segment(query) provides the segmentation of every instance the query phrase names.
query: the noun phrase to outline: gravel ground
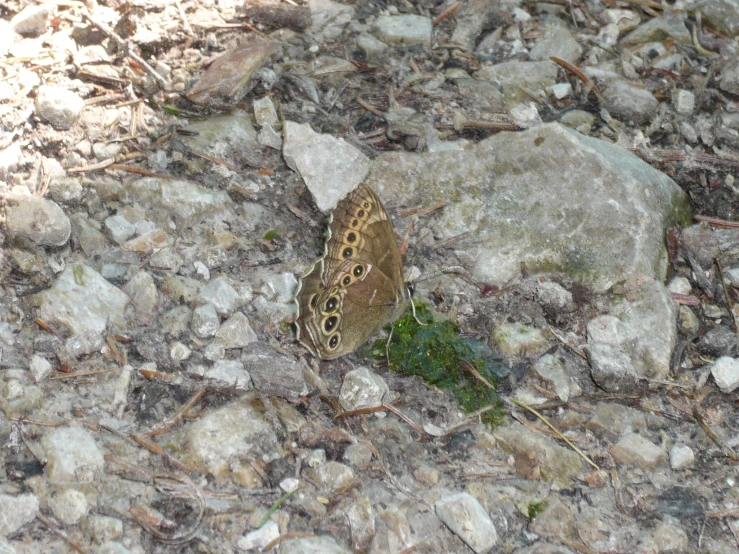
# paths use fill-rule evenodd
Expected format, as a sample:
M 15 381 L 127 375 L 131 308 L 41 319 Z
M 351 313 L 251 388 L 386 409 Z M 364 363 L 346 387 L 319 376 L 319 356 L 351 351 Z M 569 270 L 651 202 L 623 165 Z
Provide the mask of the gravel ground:
M 0 554 L 49 552 L 128 553 L 198 552 L 363 553 L 730 553 L 739 550 L 738 454 L 739 310 L 739 4 L 738 0 L 382 1 L 272 0 L 206 2 L 171 0 L 34 2 L 7 0 L 0 13 Z M 504 413 L 498 425 L 461 407 L 452 391 L 394 370 L 361 350 L 324 362 L 298 344 L 293 324 L 297 285 L 323 251 L 326 215 L 361 182 L 372 187 L 386 208 L 404 250 L 404 274 L 436 318 L 457 323 L 461 337 L 495 362 Z

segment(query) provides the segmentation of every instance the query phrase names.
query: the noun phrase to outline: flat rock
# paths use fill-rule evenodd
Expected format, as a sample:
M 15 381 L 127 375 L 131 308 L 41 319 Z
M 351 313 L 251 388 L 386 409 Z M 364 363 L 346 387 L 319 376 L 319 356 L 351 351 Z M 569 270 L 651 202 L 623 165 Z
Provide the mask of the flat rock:
M 164 227 L 168 226 L 172 217 L 177 225 L 189 227 L 206 220 L 219 221 L 232 221 L 231 201 L 227 193 L 223 191 L 209 189 L 190 181 L 174 179 L 162 179 L 147 177 L 147 178 L 126 182 L 114 198 L 129 203 L 138 203 L 147 210 L 147 218 L 158 222 Z
M 734 0 L 705 0 L 699 4 L 698 8 L 702 15 L 704 21 L 716 29 L 724 33 L 734 37 L 739 35 L 739 3 Z
M 612 448 L 611 453 L 614 459 L 617 463 L 622 464 L 634 465 L 645 471 L 651 471 L 659 465 L 664 465 L 667 460 L 667 454 L 663 449 L 641 436 L 635 433 L 628 433 Z
M 60 427 L 49 430 L 40 441 L 47 459 L 44 469 L 45 476 L 50 480 L 61 482 L 69 482 L 90 483 L 97 480 L 102 473 L 104 465 L 103 455 L 92 436 L 86 429 L 75 427 Z
M 9 234 L 14 237 L 27 239 L 41 246 L 62 246 L 68 241 L 71 233 L 71 226 L 70 221 L 60 206 L 54 202 L 46 199 L 33 196 L 29 196 L 20 201 L 17 205 L 8 207 L 6 211 L 6 223 Z
M 303 473 L 305 477 L 321 489 L 326 491 L 335 492 L 348 486 L 354 481 L 355 475 L 353 470 L 348 466 L 339 462 L 331 461 L 313 467 L 306 468 Z
M 544 94 L 546 88 L 556 84 L 559 67 L 550 60 L 525 62 L 519 61 L 510 61 L 484 67 L 475 74 L 475 78 L 482 81 L 488 81 L 496 84 L 502 88 L 505 108 L 509 109 L 525 100 L 530 100 L 529 96 L 521 90 L 521 87 Z
M 41 293 L 42 300 L 38 316 L 53 327 L 66 330 L 73 335 L 89 332 L 102 334 L 108 326 L 122 331 L 126 329 L 125 309 L 130 298 L 122 291 L 110 283 L 93 269 L 84 264 L 69 264 L 52 288 Z
M 536 43 L 529 53 L 529 58 L 536 61 L 549 60 L 551 56 L 557 57 L 571 63 L 575 64 L 582 54 L 583 50 L 576 40 L 568 30 L 560 26 L 552 26 L 545 34 L 543 38 Z
M 285 121 L 283 155 L 288 166 L 299 173 L 303 179 L 319 209 L 325 212 L 335 207 L 336 203 L 363 182 L 370 168 L 370 163 L 366 156 L 344 140 L 333 136 L 316 133 L 309 124 L 301 124 Z
M 511 359 L 521 356 L 528 358 L 534 358 L 541 354 L 548 349 L 549 343 L 539 329 L 519 323 L 503 323 L 492 330 L 491 337 L 497 347 L 499 353 L 507 359 Z
M 437 501 L 434 506 L 437 516 L 451 531 L 457 535 L 477 554 L 484 554 L 490 552 L 498 540 L 496 528 L 482 505 L 470 494 L 464 492 L 446 496 Z
M 231 107 L 240 101 L 251 89 L 251 80 L 253 73 L 264 64 L 268 58 L 279 50 L 280 44 L 276 41 L 256 39 L 240 45 L 225 53 L 212 62 L 199 80 L 187 94 L 188 99 L 196 103 L 223 109 Z
M 673 38 L 677 42 L 684 45 L 690 45 L 692 41 L 690 33 L 685 25 L 684 20 L 685 14 L 675 12 L 671 12 L 671 14 L 652 18 L 637 27 L 621 40 L 621 45 L 626 47 L 635 46 L 650 42 L 661 42 L 669 38 Z
M 557 444 L 551 439 L 533 433 L 521 425 L 517 423 L 508 427 L 499 427 L 492 433 L 503 450 L 513 454 L 517 461 L 517 468 L 519 460 L 529 466 L 533 466 L 528 475 L 539 475 L 543 481 L 555 481 L 560 485 L 565 487 L 570 486 L 570 480 L 578 476 L 582 470 L 582 463 L 580 458 L 575 452 Z
M 647 421 L 644 413 L 636 409 L 616 403 L 603 402 L 598 404 L 591 418 L 586 424 L 586 428 L 592 431 L 598 436 L 603 437 L 611 441 L 615 441 L 626 433 L 645 433 L 647 429 Z
M 28 5 L 10 20 L 10 28 L 20 35 L 34 37 L 42 35 L 48 28 L 50 16 L 56 12 L 57 8 L 53 5 Z
M 275 430 L 265 418 L 262 410 L 258 409 L 258 403 L 247 397 L 243 397 L 220 408 L 208 412 L 188 427 L 186 435 L 186 449 L 182 451 L 185 461 L 212 474 L 219 481 L 231 475 L 242 464 L 241 460 L 259 458 L 263 455 L 273 453 L 278 446 Z
M 304 375 L 305 370 L 303 362 L 294 360 L 277 352 L 270 346 L 264 343 L 256 342 L 243 349 L 242 360 L 246 369 L 251 376 L 255 389 L 265 394 L 277 396 L 296 402 L 300 397 L 308 394 L 310 390 Z
M 221 360 L 216 361 L 211 368 L 207 369 L 203 376 L 208 379 L 218 382 L 219 385 L 240 390 L 250 390 L 252 387 L 251 376 L 245 368 L 244 363 L 239 360 Z
M 666 254 L 663 237 L 663 227 L 673 221 L 684 221 L 689 214 L 688 197 L 672 180 L 621 147 L 584 136 L 559 124 L 546 124 L 527 131 L 516 133 L 501 132 L 467 150 L 432 154 L 386 153 L 378 157 L 367 180 L 382 198 L 393 198 L 405 206 L 451 199 L 432 227 L 435 237 L 441 241 L 467 232 L 476 239 L 468 244 L 457 243 L 455 251 L 461 263 L 468 263 L 476 279 L 501 285 L 519 274 L 522 261 L 530 272 L 561 271 L 601 292 L 633 276 L 646 276 L 663 279 L 666 273 Z
M 430 45 L 432 32 L 432 22 L 429 18 L 417 15 L 397 15 L 393 16 L 383 16 L 378 18 L 372 26 L 372 31 L 375 36 L 386 44 L 401 44 L 410 45 L 417 44 Z

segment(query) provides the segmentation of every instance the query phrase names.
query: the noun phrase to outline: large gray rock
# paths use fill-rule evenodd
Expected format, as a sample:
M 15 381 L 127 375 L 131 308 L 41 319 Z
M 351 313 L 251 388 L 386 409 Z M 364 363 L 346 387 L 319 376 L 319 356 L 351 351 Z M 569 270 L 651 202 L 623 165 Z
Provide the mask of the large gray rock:
M 39 502 L 37 497 L 32 494 L 25 494 L 14 496 L 4 494 L 0 494 L 0 538 L 16 532 L 19 528 L 35 519 L 35 514 L 39 507 Z
M 479 280 L 502 284 L 517 275 L 523 261 L 529 271 L 561 271 L 599 291 L 606 291 L 615 284 L 637 276 L 663 279 L 666 273 L 667 259 L 663 236 L 664 226 L 676 221 L 685 221 L 690 215 L 688 197 L 671 179 L 619 146 L 588 137 L 556 123 L 543 125 L 521 133 L 500 133 L 465 151 L 425 154 L 389 153 L 377 159 L 367 180 L 384 200 L 391 197 L 398 203 L 409 205 L 429 204 L 442 199 L 449 202 L 433 223 L 434 237 L 441 241 L 467 232 L 474 239 L 455 243 L 456 254 Z
M 498 539 L 496 528 L 483 507 L 475 498 L 468 493 L 463 492 L 445 496 L 436 502 L 435 509 L 437 516 L 477 554 L 484 554 L 491 551 Z
M 372 32 L 382 41 L 389 44 L 393 43 L 410 45 L 415 44 L 420 44 L 429 45 L 431 40 L 432 30 L 432 22 L 429 18 L 416 15 L 397 15 L 395 16 L 385 16 L 378 18 L 372 28 Z
M 505 102 L 505 108 L 508 109 L 525 100 L 531 99 L 521 87 L 531 91 L 544 93 L 546 88 L 557 83 L 558 67 L 554 62 L 548 60 L 526 62 L 518 61 L 510 61 L 484 67 L 475 74 L 476 79 L 491 82 L 499 86 L 502 90 Z
M 289 539 L 281 543 L 279 551 L 283 554 L 349 554 L 349 551 L 338 545 L 332 537 L 324 535 L 319 536 Z
M 7 228 L 11 236 L 28 239 L 41 246 L 63 246 L 68 240 L 71 233 L 71 223 L 59 205 L 52 201 L 33 196 L 28 196 L 20 201 L 17 205 L 8 207 L 6 213 Z
M 44 469 L 46 477 L 50 480 L 56 482 L 70 482 L 89 483 L 95 481 L 102 474 L 104 463 L 103 454 L 90 433 L 85 428 L 73 427 L 65 428 L 61 427 L 49 430 L 43 437 L 41 442 L 47 461 Z
M 731 36 L 735 36 L 739 35 L 739 2 L 736 0 L 705 0 L 699 5 L 699 10 L 703 16 L 703 20 L 714 28 Z
M 65 329 L 75 336 L 86 332 L 101 334 L 108 326 L 122 330 L 126 328 L 125 310 L 130 298 L 123 292 L 105 279 L 93 269 L 84 264 L 69 264 L 52 288 L 41 293 L 42 301 L 38 314 L 41 319 L 58 329 Z

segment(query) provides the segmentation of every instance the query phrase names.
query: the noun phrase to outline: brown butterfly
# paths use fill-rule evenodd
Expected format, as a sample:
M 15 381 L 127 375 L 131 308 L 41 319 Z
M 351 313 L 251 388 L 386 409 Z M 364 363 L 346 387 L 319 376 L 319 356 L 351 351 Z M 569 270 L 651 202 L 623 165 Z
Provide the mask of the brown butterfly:
M 352 352 L 383 326 L 393 321 L 403 314 L 408 304 L 409 296 L 403 276 L 402 261 L 391 221 L 377 196 L 369 186 L 362 184 L 338 203 L 330 217 L 324 254 L 302 279 L 296 294 L 297 314 L 295 321 L 298 341 L 321 359 L 332 359 Z

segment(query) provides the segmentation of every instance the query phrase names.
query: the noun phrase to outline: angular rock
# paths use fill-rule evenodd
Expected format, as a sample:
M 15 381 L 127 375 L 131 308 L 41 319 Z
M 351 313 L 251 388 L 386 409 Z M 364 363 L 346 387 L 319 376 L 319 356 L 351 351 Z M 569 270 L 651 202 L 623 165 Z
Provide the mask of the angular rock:
M 45 33 L 48 27 L 50 16 L 56 12 L 56 6 L 52 5 L 45 5 L 31 5 L 27 6 L 10 20 L 10 26 L 17 34 L 25 36 L 36 37 Z
M 453 190 L 455 201 L 447 205 L 432 226 L 436 239 L 443 240 L 466 232 L 477 239 L 466 246 L 458 244 L 455 251 L 460 260 L 469 263 L 475 279 L 502 285 L 517 275 L 523 261 L 529 271 L 561 271 L 599 291 L 606 291 L 615 284 L 640 275 L 663 279 L 666 272 L 666 255 L 662 227 L 676 221 L 684 221 L 690 212 L 687 196 L 671 179 L 618 146 L 584 136 L 559 124 L 546 124 L 528 131 L 516 133 L 500 133 L 465 151 L 435 153 L 431 155 L 403 153 L 383 154 L 376 160 L 367 181 L 378 193 L 381 199 L 393 196 L 399 204 L 411 205 L 448 199 Z
M 15 171 L 22 160 L 23 156 L 19 142 L 14 142 L 5 148 L 0 149 L 0 179 L 5 179 L 9 173 Z
M 739 339 L 736 333 L 730 329 L 727 325 L 719 325 L 708 330 L 703 337 L 701 337 L 697 344 L 698 348 L 704 355 L 712 357 L 731 356 L 737 353 L 739 346 Z
M 498 541 L 497 532 L 495 526 L 481 504 L 471 495 L 463 492 L 446 496 L 437 501 L 434 506 L 436 514 L 443 523 L 453 532 L 457 535 L 477 554 L 485 554 L 491 551 Z
M 212 305 L 220 315 L 229 315 L 239 306 L 241 299 L 237 291 L 231 285 L 226 277 L 222 276 L 212 280 L 202 288 L 196 300 L 200 303 Z
M 412 45 L 417 44 L 430 45 L 432 32 L 432 22 L 429 18 L 417 15 L 397 15 L 395 16 L 383 16 L 378 18 L 372 26 L 372 33 L 380 40 L 388 44 L 397 44 Z
M 131 223 L 122 215 L 117 214 L 106 218 L 104 223 L 107 236 L 115 243 L 119 245 L 127 241 L 134 236 L 136 230 L 135 226 Z
M 270 346 L 264 343 L 257 342 L 246 347 L 243 352 L 242 360 L 253 381 L 255 389 L 265 394 L 277 396 L 293 401 L 297 401 L 299 397 L 307 395 L 310 390 L 304 375 L 305 370 L 302 362 L 278 353 Z
M 39 383 L 52 373 L 52 367 L 50 362 L 44 358 L 37 355 L 34 355 L 31 359 L 29 366 L 29 368 L 33 376 L 34 382 Z
M 8 231 L 11 237 L 17 237 L 27 239 L 41 246 L 63 246 L 68 240 L 71 233 L 71 224 L 64 212 L 55 202 L 34 196 L 29 196 L 20 201 L 17 205 L 8 207 L 6 211 L 6 222 Z
M 66 330 L 73 335 L 88 332 L 102 334 L 108 326 L 122 331 L 126 329 L 125 309 L 130 299 L 123 291 L 112 285 L 93 269 L 84 264 L 69 264 L 51 289 L 41 293 L 42 300 L 38 316 L 53 327 Z
M 108 243 L 104 235 L 91 222 L 85 214 L 81 213 L 76 213 L 70 216 L 71 230 L 71 235 L 74 243 L 77 243 L 87 257 L 91 257 L 105 252 L 109 247 Z
M 213 366 L 205 371 L 204 378 L 219 382 L 221 386 L 231 387 L 238 390 L 249 390 L 252 388 L 251 377 L 248 371 L 244 368 L 244 364 L 238 360 L 217 360 Z
M 583 49 L 568 30 L 560 26 L 554 26 L 547 30 L 547 31 L 542 39 L 538 41 L 529 54 L 529 59 L 536 61 L 549 60 L 551 56 L 557 57 L 571 63 L 575 64 L 582 54 Z
M 350 505 L 346 511 L 346 518 L 351 531 L 352 545 L 354 551 L 362 551 L 367 549 L 375 534 L 375 515 L 371 503 L 367 497 L 361 497 Z
M 611 449 L 611 453 L 615 461 L 620 464 L 625 464 L 634 465 L 645 471 L 650 471 L 659 465 L 664 465 L 667 460 L 667 456 L 664 450 L 660 447 L 654 444 L 640 435 L 633 433 L 628 433 Z
M 602 92 L 604 105 L 611 115 L 626 123 L 638 125 L 645 124 L 655 117 L 660 103 L 648 90 L 635 87 L 617 79 L 606 84 Z
M 342 139 L 313 132 L 309 124 L 301 124 L 285 121 L 283 154 L 286 164 L 300 174 L 320 211 L 327 211 L 335 207 L 336 203 L 364 181 L 370 169 L 370 163 L 364 154 Z
M 271 56 L 279 50 L 280 44 L 276 41 L 256 39 L 240 45 L 225 53 L 212 62 L 196 84 L 187 94 L 188 99 L 196 103 L 223 109 L 231 107 L 240 101 L 251 89 L 252 76 L 267 60 Z
M 343 409 L 348 411 L 379 406 L 385 397 L 389 392 L 389 387 L 382 377 L 372 372 L 367 367 L 361 367 L 347 373 L 344 377 L 339 395 L 339 401 Z
M 208 412 L 187 428 L 186 448 L 183 452 L 185 461 L 210 473 L 219 481 L 238 471 L 239 466 L 249 463 L 241 460 L 254 459 L 274 452 L 278 446 L 275 430 L 265 418 L 262 411 L 258 407 L 259 402 L 253 402 L 248 396 L 232 402 L 220 408 Z
M 152 275 L 145 271 L 139 271 L 126 285 L 123 289 L 126 294 L 131 298 L 134 306 L 137 320 L 141 325 L 150 325 L 155 321 L 158 301 L 158 293 L 154 279 Z
M 719 87 L 723 90 L 732 94 L 739 94 L 739 62 L 733 61 L 727 64 L 723 69 L 719 83 Z
M 342 32 L 345 26 L 354 18 L 355 12 L 355 8 L 332 0 L 309 0 L 308 5 L 311 11 L 311 25 L 309 29 L 309 34 L 318 42 L 331 41 L 337 39 Z
M 597 435 L 605 438 L 610 441 L 615 441 L 626 433 L 645 433 L 647 429 L 647 421 L 644 413 L 636 409 L 616 403 L 607 403 L 598 403 L 592 416 L 586 425 L 586 428 L 592 431 Z
M 61 87 L 47 85 L 43 85 L 38 89 L 35 103 L 36 111 L 39 117 L 47 121 L 55 127 L 61 129 L 69 129 L 79 118 L 84 107 L 84 101 L 79 95 L 71 91 Z
M 636 371 L 629 356 L 620 346 L 601 343 L 593 343 L 585 347 L 591 369 L 591 374 L 594 381 L 607 392 L 615 393 L 621 391 L 633 389 L 638 379 Z
M 101 544 L 110 541 L 122 539 L 123 533 L 123 521 L 117 518 L 108 516 L 92 515 L 82 522 L 81 527 L 97 544 Z
M 49 480 L 60 482 L 69 482 L 90 483 L 96 480 L 102 472 L 104 465 L 103 455 L 89 432 L 83 428 L 71 427 L 59 427 L 47 431 L 41 441 L 47 461 L 43 471 Z
M 242 348 L 258 341 L 258 337 L 252 328 L 247 317 L 241 312 L 237 312 L 221 325 L 215 335 L 215 340 L 226 349 Z
M 262 551 L 265 546 L 279 537 L 280 533 L 278 524 L 272 520 L 268 520 L 261 528 L 253 530 L 246 534 L 237 541 L 237 547 L 242 550 L 253 551 Z
M 533 367 L 538 376 L 544 380 L 551 383 L 557 395 L 562 401 L 567 402 L 570 395 L 570 379 L 564 368 L 564 364 L 558 357 L 547 354 L 537 360 Z
M 264 97 L 253 101 L 253 109 L 255 118 L 257 125 L 261 127 L 267 125 L 272 126 L 279 122 L 279 118 L 276 109 L 272 100 L 268 95 Z
M 349 466 L 338 462 L 330 461 L 312 468 L 310 467 L 304 470 L 304 476 L 322 490 L 335 492 L 348 486 L 353 482 L 355 477 L 354 472 Z
M 695 455 L 693 451 L 689 446 L 676 444 L 671 449 L 669 455 L 670 466 L 674 470 L 679 470 L 689 468 L 693 466 L 695 461 Z
M 558 445 L 553 440 L 535 434 L 519 424 L 496 428 L 493 434 L 503 450 L 513 454 L 517 461 L 517 468 L 519 460 L 529 466 L 536 466 L 528 474 L 537 474 L 545 481 L 555 481 L 561 486 L 566 487 L 570 485 L 570 480 L 578 476 L 582 470 L 582 463 L 580 457 L 573 451 Z
M 490 66 L 484 67 L 475 74 L 476 79 L 493 82 L 499 85 L 502 89 L 505 102 L 505 108 L 509 109 L 522 101 L 531 99 L 520 89 L 523 87 L 531 91 L 544 93 L 546 88 L 557 83 L 558 66 L 548 60 L 527 62 L 515 61 L 505 62 Z
M 564 537 L 573 537 L 575 529 L 575 518 L 571 510 L 555 495 L 546 500 L 546 504 L 544 508 L 535 518 L 530 526 L 530 530 L 538 535 L 555 540 Z
M 196 308 L 193 312 L 191 327 L 194 333 L 201 338 L 207 338 L 215 335 L 220 325 L 220 320 L 215 307 L 211 304 L 204 304 Z
M 32 494 L 23 494 L 15 496 L 4 494 L 0 494 L 0 537 L 4 537 L 16 533 L 21 527 L 35 519 L 39 504 L 38 498 Z
M 640 25 L 621 40 L 621 45 L 627 47 L 635 46 L 650 42 L 661 42 L 669 38 L 673 38 L 677 42 L 684 45 L 689 45 L 693 42 L 691 36 L 686 26 L 683 19 L 686 15 L 675 12 L 670 13 L 672 14 L 659 17 L 655 17 Z

